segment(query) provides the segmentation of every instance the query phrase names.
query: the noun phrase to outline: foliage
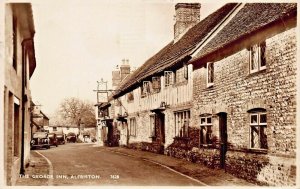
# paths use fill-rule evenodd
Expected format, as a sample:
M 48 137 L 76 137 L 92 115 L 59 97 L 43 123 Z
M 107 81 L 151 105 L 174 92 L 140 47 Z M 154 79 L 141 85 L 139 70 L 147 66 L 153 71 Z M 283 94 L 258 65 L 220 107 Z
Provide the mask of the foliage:
M 93 103 L 88 101 L 79 99 L 74 97 L 70 97 L 63 100 L 60 104 L 58 113 L 59 121 L 65 125 L 66 124 L 71 125 L 75 125 L 84 124 L 85 127 L 92 127 L 96 125 L 96 122 Z

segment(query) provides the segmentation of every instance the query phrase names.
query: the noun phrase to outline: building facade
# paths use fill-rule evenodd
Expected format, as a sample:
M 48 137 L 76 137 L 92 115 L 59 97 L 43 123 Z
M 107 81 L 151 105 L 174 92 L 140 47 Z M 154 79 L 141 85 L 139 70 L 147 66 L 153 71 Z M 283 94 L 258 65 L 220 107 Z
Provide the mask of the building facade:
M 36 67 L 34 46 L 33 38 L 35 33 L 31 5 L 27 3 L 17 3 L 15 4 L 5 4 L 5 46 L 4 87 L 4 160 L 5 164 L 4 171 L 7 185 L 14 185 L 17 177 L 21 174 L 24 174 L 24 167 L 29 163 L 30 153 L 30 141 L 31 137 L 30 122 L 30 114 L 31 110 L 30 105 L 31 100 L 30 85 L 29 80 L 33 73 Z
M 253 182 L 277 186 L 295 185 L 296 173 L 296 62 L 296 15 L 297 8 L 296 4 L 246 4 L 232 20 L 205 46 L 198 53 L 191 62 L 194 67 L 193 117 L 194 125 L 199 131 L 197 137 L 198 142 L 194 151 L 190 150 L 193 160 L 206 164 L 212 167 L 220 167 L 237 176 Z
M 287 3 L 279 3 L 227 4 L 199 22 L 200 4 L 178 3 L 175 8 L 177 13 L 174 34 L 174 40 L 148 60 L 140 67 L 120 82 L 108 104 L 102 106 L 101 111 L 108 112 L 107 121 L 103 125 L 105 138 L 117 145 L 164 154 L 193 162 L 200 163 L 212 168 L 219 168 L 257 184 L 282 186 L 295 185 L 296 180 L 296 32 L 297 4 Z M 192 20 L 191 25 L 186 25 L 186 30 L 182 28 L 185 22 L 184 18 Z

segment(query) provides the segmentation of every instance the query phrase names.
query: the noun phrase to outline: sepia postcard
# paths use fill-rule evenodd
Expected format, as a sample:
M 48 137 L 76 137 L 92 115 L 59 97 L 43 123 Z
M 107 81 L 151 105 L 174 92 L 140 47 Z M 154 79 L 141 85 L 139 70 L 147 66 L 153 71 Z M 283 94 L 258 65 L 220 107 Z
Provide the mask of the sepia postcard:
M 299 66 L 297 2 L 247 1 L 236 2 L 222 1 L 213 2 L 197 0 L 110 0 L 32 0 L 28 1 L 2 1 L 0 8 L 0 72 L 1 78 L 0 83 L 1 169 L 0 188 L 19 186 L 29 188 L 34 186 L 47 187 L 51 186 L 118 187 L 138 186 L 147 187 L 267 187 L 265 186 L 299 188 L 299 175 L 297 137 L 299 130 L 296 126 L 299 121 Z

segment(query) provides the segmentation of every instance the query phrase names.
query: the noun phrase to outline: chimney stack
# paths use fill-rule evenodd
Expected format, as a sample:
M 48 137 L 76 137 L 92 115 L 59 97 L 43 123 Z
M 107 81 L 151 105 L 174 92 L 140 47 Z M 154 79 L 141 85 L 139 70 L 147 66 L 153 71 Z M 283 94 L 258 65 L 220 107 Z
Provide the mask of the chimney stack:
M 115 89 L 126 76 L 130 74 L 131 68 L 130 70 L 129 60 L 127 59 L 122 59 L 122 63 L 121 66 L 117 66 L 117 69 L 113 71 L 112 72 L 112 85 L 114 89 Z
M 175 6 L 175 19 L 176 21 L 174 27 L 174 43 L 177 42 L 186 31 L 197 24 L 200 20 L 200 12 L 201 4 L 199 3 L 177 3 Z
M 131 74 L 130 73 L 130 68 L 129 61 L 130 60 L 126 59 L 121 60 L 123 61 L 123 63 L 120 67 L 121 82 L 127 75 Z

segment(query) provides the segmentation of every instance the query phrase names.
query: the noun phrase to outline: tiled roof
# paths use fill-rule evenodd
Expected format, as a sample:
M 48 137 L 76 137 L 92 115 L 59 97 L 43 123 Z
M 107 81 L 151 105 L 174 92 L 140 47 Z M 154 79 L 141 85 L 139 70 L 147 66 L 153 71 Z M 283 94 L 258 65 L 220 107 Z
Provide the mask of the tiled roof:
M 132 87 L 148 77 L 154 75 L 163 71 L 173 66 L 178 63 L 192 52 L 197 46 L 218 23 L 229 13 L 234 9 L 237 4 L 235 3 L 231 3 L 225 5 L 201 21 L 185 33 L 179 41 L 175 43 L 172 41 L 157 53 L 149 59 L 123 82 L 118 86 L 116 94 L 115 92 L 114 97 L 117 97 L 121 95 L 129 89 L 132 89 Z
M 194 59 L 199 59 L 217 50 L 222 48 L 227 45 L 255 31 L 273 22 L 296 13 L 297 11 L 297 3 L 249 3 L 244 6 L 226 26 L 211 40 L 205 45 L 195 57 Z

